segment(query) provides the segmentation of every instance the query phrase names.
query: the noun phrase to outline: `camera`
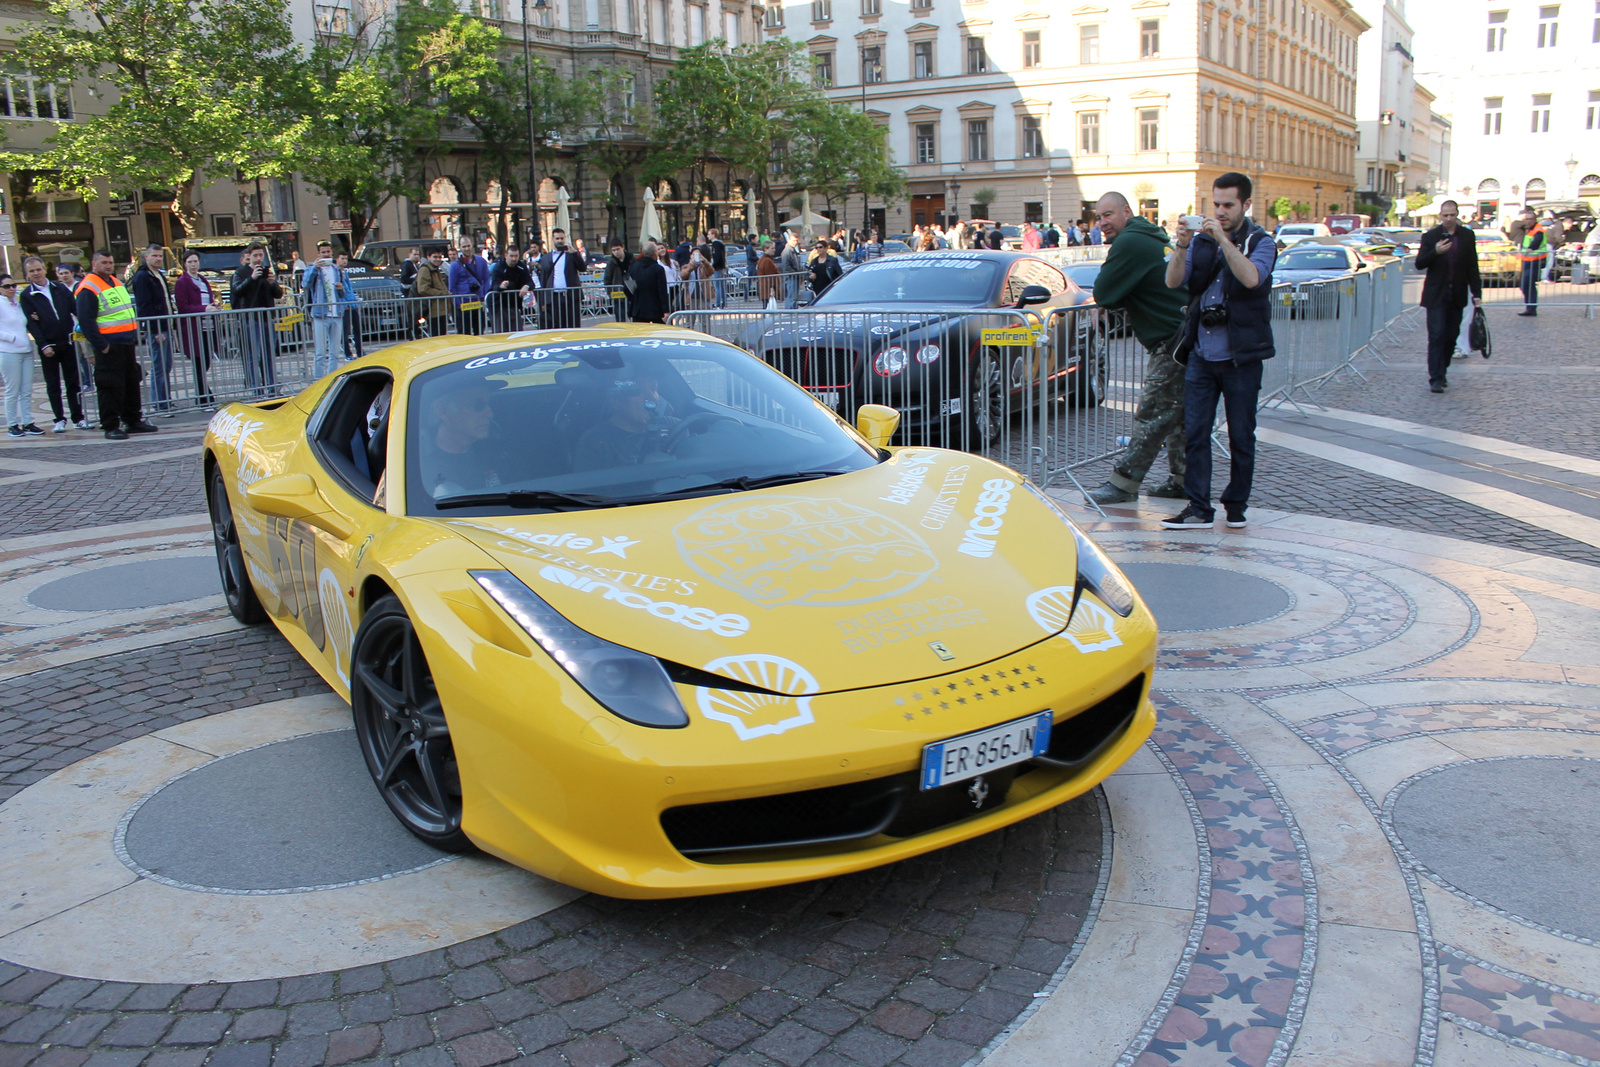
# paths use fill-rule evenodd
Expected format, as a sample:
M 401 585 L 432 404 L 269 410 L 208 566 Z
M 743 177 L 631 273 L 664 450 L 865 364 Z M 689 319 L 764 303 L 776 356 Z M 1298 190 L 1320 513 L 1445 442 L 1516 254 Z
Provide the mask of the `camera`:
M 1208 328 L 1215 328 L 1225 325 L 1229 320 L 1229 313 L 1226 305 L 1214 305 L 1201 308 L 1198 319 L 1202 325 Z

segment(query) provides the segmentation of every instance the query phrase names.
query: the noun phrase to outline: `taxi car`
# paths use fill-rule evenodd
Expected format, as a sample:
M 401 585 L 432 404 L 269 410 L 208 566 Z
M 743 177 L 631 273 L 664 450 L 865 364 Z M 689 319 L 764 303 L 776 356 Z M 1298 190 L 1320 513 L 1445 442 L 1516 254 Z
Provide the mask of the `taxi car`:
M 352 708 L 357 741 L 380 795 L 407 830 L 444 851 L 476 848 L 575 887 L 622 897 L 678 896 L 775 885 L 855 871 L 937 849 L 1025 819 L 1092 788 L 1135 752 L 1155 724 L 1149 694 L 1157 637 L 1153 617 L 1120 571 L 1040 490 L 1004 465 L 936 448 L 886 448 L 897 413 L 864 405 L 853 427 L 767 364 L 712 336 L 663 325 L 608 325 L 579 330 L 428 339 L 395 346 L 347 365 L 292 398 L 223 407 L 207 427 L 202 465 L 221 581 L 231 613 L 245 623 L 271 622 Z
M 1520 277 L 1521 264 L 1512 242 L 1502 231 L 1493 229 L 1474 230 L 1478 260 L 1480 278 L 1483 285 L 1516 285 Z

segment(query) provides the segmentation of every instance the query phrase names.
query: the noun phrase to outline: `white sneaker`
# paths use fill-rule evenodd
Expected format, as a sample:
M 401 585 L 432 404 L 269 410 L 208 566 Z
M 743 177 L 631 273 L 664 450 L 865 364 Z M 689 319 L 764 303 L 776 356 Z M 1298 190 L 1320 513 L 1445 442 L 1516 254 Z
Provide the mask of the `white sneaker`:
M 90 423 L 85 419 L 79 419 L 73 425 L 79 429 L 90 429 Z
M 57 420 L 53 425 L 53 433 L 60 434 L 67 432 L 68 422 L 63 418 L 62 420 Z

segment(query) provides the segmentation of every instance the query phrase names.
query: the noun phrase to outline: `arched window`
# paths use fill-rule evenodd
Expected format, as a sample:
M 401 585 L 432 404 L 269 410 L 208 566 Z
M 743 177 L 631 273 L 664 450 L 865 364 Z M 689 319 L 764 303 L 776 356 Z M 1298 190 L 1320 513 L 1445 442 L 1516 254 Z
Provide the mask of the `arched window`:
M 1532 178 L 1527 181 L 1525 188 L 1525 198 L 1529 203 L 1546 200 L 1546 182 L 1541 178 Z
M 1586 195 L 1591 195 L 1600 194 L 1600 174 L 1589 173 L 1583 176 L 1579 181 L 1580 192 Z
M 1484 180 L 1479 183 L 1477 191 L 1481 194 L 1498 194 L 1500 191 L 1500 183 L 1495 179 L 1490 178 Z

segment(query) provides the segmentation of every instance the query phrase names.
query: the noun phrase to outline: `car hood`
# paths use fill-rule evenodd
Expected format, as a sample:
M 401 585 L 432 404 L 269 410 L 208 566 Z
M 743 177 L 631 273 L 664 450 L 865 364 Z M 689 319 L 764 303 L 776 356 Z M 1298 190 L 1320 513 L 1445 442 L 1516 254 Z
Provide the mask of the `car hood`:
M 1275 284 L 1304 282 L 1326 280 L 1345 276 L 1351 272 L 1349 268 L 1334 269 L 1330 268 L 1308 269 L 1282 268 L 1273 271 L 1272 278 Z
M 1070 606 L 1077 571 L 1073 532 L 1015 472 L 972 455 L 935 449 L 904 449 L 871 469 L 791 486 L 614 509 L 547 514 L 440 519 L 448 529 L 478 545 L 575 624 L 608 640 L 690 667 L 734 674 L 738 660 L 780 656 L 800 664 L 812 679 L 806 692 L 825 693 L 912 680 L 974 667 L 1042 640 L 1066 624 L 1058 606 Z

